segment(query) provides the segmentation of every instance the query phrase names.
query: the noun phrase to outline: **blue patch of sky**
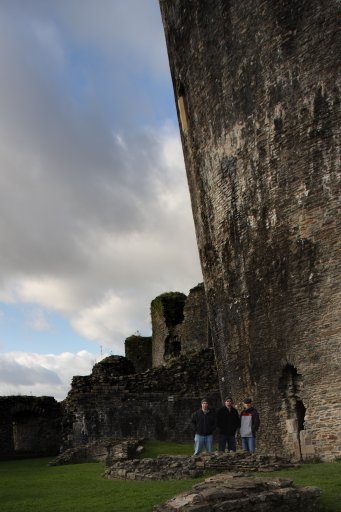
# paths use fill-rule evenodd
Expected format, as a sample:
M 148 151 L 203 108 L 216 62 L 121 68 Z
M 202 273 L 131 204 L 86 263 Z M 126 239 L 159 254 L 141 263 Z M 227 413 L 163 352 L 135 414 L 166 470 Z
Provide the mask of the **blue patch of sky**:
M 64 352 L 77 352 L 83 350 L 96 354 L 101 352 L 100 346 L 96 343 L 81 337 L 72 329 L 67 319 L 56 313 L 44 310 L 35 306 L 19 304 L 0 304 L 0 352 L 5 352 L 20 351 L 44 354 L 58 354 Z M 32 329 L 32 321 L 37 313 L 42 313 L 43 317 L 48 325 L 50 329 L 41 331 Z
M 147 126 L 160 126 L 167 120 L 176 123 L 176 113 L 170 76 L 157 79 L 154 74 L 143 68 L 143 63 L 135 61 L 133 66 L 130 58 L 128 66 L 127 57 L 119 52 L 114 59 L 107 59 L 104 54 L 93 47 L 83 47 L 69 50 L 69 70 L 68 83 L 73 99 L 80 108 L 87 108 L 92 100 L 96 102 L 96 109 L 101 111 L 101 114 L 109 120 L 113 131 L 131 128 L 137 129 Z

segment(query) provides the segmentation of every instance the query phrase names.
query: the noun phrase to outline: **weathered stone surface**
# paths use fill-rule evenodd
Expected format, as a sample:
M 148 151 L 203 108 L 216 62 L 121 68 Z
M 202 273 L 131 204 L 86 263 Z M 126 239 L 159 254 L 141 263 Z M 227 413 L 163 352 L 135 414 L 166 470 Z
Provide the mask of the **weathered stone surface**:
M 154 512 L 173 512 L 178 511 L 185 512 L 241 512 L 245 511 L 262 512 L 289 512 L 293 510 L 300 512 L 308 512 L 318 511 L 319 503 L 320 489 L 313 487 L 295 487 L 289 479 L 275 478 L 242 477 L 224 473 L 207 479 L 202 483 L 195 485 L 191 490 L 187 491 L 163 504 L 154 507 Z
M 103 359 L 98 363 L 93 366 L 92 373 L 92 378 L 98 382 L 106 382 L 115 377 L 130 375 L 135 373 L 135 369 L 133 364 L 127 357 L 115 355 L 111 355 Z
M 27 457 L 46 456 L 58 454 L 61 441 L 61 407 L 53 397 L 13 396 L 0 397 L 0 459 L 5 459 Z
M 191 289 L 187 298 L 183 293 L 173 292 L 163 294 L 153 300 L 151 306 L 151 311 L 153 331 L 152 341 L 153 363 L 153 367 L 157 367 L 177 357 L 182 354 L 190 354 L 204 349 L 212 345 L 211 341 L 207 310 L 206 297 L 203 283 L 200 283 Z
M 167 44 L 206 292 L 210 324 L 222 394 L 231 393 L 238 402 L 251 394 L 259 410 L 262 421 L 258 447 L 308 458 L 315 455 L 325 459 L 332 459 L 341 455 L 341 424 L 338 403 L 341 392 L 341 316 L 340 127 L 340 89 L 339 58 L 341 47 L 339 26 L 340 2 L 336 0 L 217 0 L 209 2 L 180 0 L 160 0 Z
M 146 371 L 152 367 L 152 337 L 146 337 L 139 335 L 132 335 L 125 340 L 125 354 L 127 359 L 133 363 L 135 369 L 135 373 L 140 373 Z
M 213 349 L 207 349 L 189 357 L 181 356 L 169 364 L 137 374 L 127 375 L 118 375 L 110 370 L 110 363 L 96 365 L 96 372 L 84 377 L 74 377 L 71 390 L 63 403 L 63 450 L 72 448 L 105 438 L 123 439 L 128 437 L 185 441 L 193 438 L 193 432 L 190 420 L 192 414 L 200 405 L 200 400 L 205 394 L 209 397 L 213 408 L 220 406 L 220 397 Z
M 208 454 L 204 454 L 200 457 L 186 456 L 171 456 L 161 455 L 154 459 L 126 460 L 122 461 L 118 460 L 114 461 L 114 464 L 106 469 L 105 476 L 110 479 L 159 480 L 195 478 L 204 475 L 206 471 L 227 471 L 250 472 L 273 471 L 294 466 L 289 460 L 275 455 L 252 455 L 246 452 L 237 452 L 220 454 L 216 453 Z
M 184 318 L 183 311 L 186 297 L 183 293 L 177 292 L 167 292 L 155 298 L 151 304 L 151 315 L 153 336 L 152 337 L 152 363 L 154 368 L 163 364 L 169 359 L 180 354 L 181 350 L 181 342 L 176 332 L 176 327 L 182 323 Z
M 207 310 L 206 296 L 203 283 L 201 283 L 191 289 L 184 305 L 184 319 L 181 325 L 178 329 L 178 334 L 181 341 L 181 353 L 184 354 L 202 350 L 212 345 L 211 341 Z
M 55 459 L 48 464 L 51 466 L 89 462 L 104 462 L 109 465 L 115 462 L 113 461 L 130 459 L 136 457 L 139 447 L 142 447 L 141 441 L 134 439 L 119 440 L 107 438 L 74 448 L 70 448 L 62 453 Z

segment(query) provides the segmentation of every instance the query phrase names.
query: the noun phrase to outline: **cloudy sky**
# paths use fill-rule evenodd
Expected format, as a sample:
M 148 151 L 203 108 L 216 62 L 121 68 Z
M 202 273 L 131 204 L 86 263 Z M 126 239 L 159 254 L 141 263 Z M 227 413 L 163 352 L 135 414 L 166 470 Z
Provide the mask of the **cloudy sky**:
M 177 290 L 186 293 L 202 279 L 198 257 L 163 31 L 157 0 L 0 0 L 0 389 L 0 394 L 53 395 L 59 400 L 67 395 L 72 375 L 88 375 L 94 363 L 107 354 L 124 354 L 124 339 L 138 330 L 143 335 L 150 335 L 150 301 L 160 293 Z

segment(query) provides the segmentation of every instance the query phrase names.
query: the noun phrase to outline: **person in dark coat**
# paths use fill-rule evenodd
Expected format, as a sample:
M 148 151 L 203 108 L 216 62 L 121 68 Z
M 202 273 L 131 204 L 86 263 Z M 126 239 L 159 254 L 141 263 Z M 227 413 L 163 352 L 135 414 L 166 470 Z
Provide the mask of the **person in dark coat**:
M 239 415 L 237 409 L 233 405 L 233 401 L 231 397 L 226 397 L 224 402 L 224 406 L 218 410 L 217 415 L 217 425 L 219 430 L 218 449 L 220 452 L 224 452 L 227 444 L 228 451 L 236 451 L 236 440 L 235 435 L 237 430 L 240 426 L 240 420 Z
M 204 447 L 208 453 L 212 453 L 213 436 L 213 432 L 216 427 L 216 414 L 213 410 L 209 409 L 208 398 L 203 398 L 201 402 L 201 408 L 193 413 L 191 420 L 193 426 L 195 431 L 195 447 L 194 456 L 198 456 L 201 452 Z

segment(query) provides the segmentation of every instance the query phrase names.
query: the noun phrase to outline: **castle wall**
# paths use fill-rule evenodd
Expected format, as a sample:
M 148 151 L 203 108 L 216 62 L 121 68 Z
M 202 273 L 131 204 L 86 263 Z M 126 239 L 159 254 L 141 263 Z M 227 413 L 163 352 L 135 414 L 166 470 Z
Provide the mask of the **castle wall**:
M 181 340 L 181 353 L 185 354 L 201 350 L 210 346 L 211 344 L 208 320 L 206 299 L 205 290 L 202 282 L 195 287 L 191 289 L 184 305 L 184 319 L 179 329 L 179 336 Z
M 340 251 L 340 97 L 339 56 L 341 52 L 340 36 L 337 25 L 341 6 L 336 0 L 253 0 L 217 0 L 210 2 L 179 0 L 160 0 L 176 101 L 198 243 L 204 278 L 212 336 L 222 394 L 231 392 L 237 401 L 250 394 L 260 412 L 262 425 L 259 437 L 259 448 L 294 454 L 306 458 L 314 456 L 331 459 L 341 454 L 341 425 L 338 405 L 340 393 L 341 272 Z
M 178 330 L 184 319 L 183 311 L 186 297 L 183 293 L 177 292 L 167 292 L 155 298 L 151 304 L 152 336 L 152 366 L 157 367 L 165 363 L 169 359 L 181 353 L 181 342 Z
M 143 372 L 152 367 L 152 337 L 146 337 L 138 335 L 132 335 L 125 340 L 125 354 L 128 360 L 129 360 L 134 364 L 135 373 Z
M 58 453 L 61 440 L 61 414 L 60 405 L 51 397 L 11 396 L 6 397 L 0 397 L 0 459 L 7 459 L 27 457 L 33 457 L 54 455 Z
M 201 396 L 209 396 L 213 407 L 220 407 L 220 397 L 213 350 L 208 349 L 189 358 L 181 355 L 171 364 L 132 375 L 120 374 L 111 371 L 111 366 L 123 365 L 124 358 L 120 358 L 120 363 L 115 365 L 115 360 L 119 356 L 111 356 L 109 361 L 104 360 L 96 365 L 96 371 L 85 377 L 73 377 L 71 390 L 63 404 L 63 450 L 86 444 L 103 438 L 120 439 L 131 437 L 142 439 L 163 439 L 181 441 L 193 440 L 193 432 L 190 420 L 193 412 L 200 407 Z
M 173 358 L 181 354 L 188 354 L 199 351 L 211 346 L 211 342 L 204 285 L 201 283 L 191 289 L 187 298 L 184 294 L 177 292 L 168 292 L 157 297 L 152 301 L 151 308 L 151 313 L 153 333 L 152 338 L 152 366 L 156 367 L 161 365 Z

